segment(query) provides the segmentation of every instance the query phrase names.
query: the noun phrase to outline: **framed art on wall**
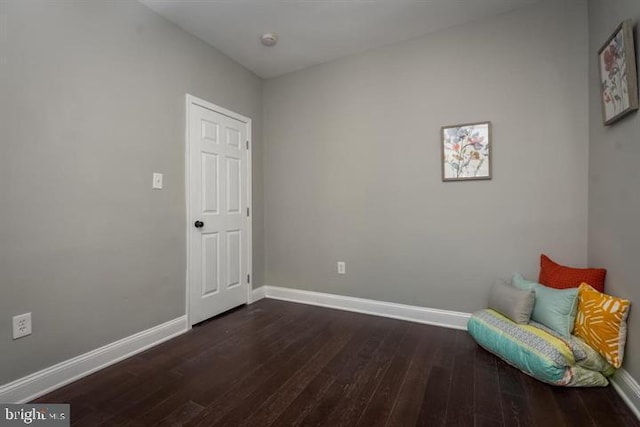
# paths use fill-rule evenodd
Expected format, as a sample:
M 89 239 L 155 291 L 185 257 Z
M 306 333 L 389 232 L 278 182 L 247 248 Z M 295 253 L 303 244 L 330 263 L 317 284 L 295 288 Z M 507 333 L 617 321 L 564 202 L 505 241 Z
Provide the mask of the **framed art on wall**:
M 441 133 L 442 159 L 442 181 L 478 180 L 491 179 L 491 122 L 480 122 L 442 127 Z
M 605 125 L 609 125 L 631 112 L 638 109 L 638 92 L 633 31 L 633 25 L 631 20 L 623 21 L 598 52 L 601 88 L 603 121 Z

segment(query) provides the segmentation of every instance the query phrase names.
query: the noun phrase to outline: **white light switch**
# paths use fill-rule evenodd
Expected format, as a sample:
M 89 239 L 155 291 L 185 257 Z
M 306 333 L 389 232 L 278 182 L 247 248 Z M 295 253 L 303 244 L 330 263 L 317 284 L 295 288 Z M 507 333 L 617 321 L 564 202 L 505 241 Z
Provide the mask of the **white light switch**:
M 153 173 L 153 177 L 152 188 L 155 189 L 162 189 L 163 187 L 163 174 L 161 173 Z

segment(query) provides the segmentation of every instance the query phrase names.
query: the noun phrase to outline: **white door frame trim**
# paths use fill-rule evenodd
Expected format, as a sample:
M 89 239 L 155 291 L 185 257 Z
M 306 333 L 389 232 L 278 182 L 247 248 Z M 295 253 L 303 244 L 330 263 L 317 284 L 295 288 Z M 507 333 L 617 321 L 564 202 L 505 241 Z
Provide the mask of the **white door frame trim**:
M 194 96 L 186 93 L 185 132 L 185 193 L 186 215 L 186 289 L 185 311 L 188 322 L 188 328 L 191 329 L 190 297 L 190 280 L 189 273 L 190 259 L 191 227 L 190 188 L 191 188 L 189 168 L 190 150 L 190 106 L 194 104 L 237 120 L 246 124 L 247 128 L 247 139 L 248 143 L 247 154 L 247 206 L 249 210 L 249 214 L 247 217 L 247 271 L 251 278 L 251 283 L 247 283 L 247 304 L 252 302 L 253 273 L 252 262 L 252 224 L 253 210 L 251 202 L 252 198 L 252 122 L 251 118 L 244 116 Z

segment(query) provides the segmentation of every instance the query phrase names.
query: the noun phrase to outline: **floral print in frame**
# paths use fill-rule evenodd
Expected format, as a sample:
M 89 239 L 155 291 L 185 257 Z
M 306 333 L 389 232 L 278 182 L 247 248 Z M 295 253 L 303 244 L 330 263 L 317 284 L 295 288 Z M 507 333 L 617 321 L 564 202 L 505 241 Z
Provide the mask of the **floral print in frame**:
M 629 113 L 638 109 L 638 92 L 634 45 L 633 38 L 633 25 L 630 19 L 620 24 L 616 30 L 598 52 L 599 67 L 600 71 L 603 120 L 605 125 L 609 125 Z
M 491 179 L 491 122 L 482 122 L 442 127 L 442 181 L 448 181 Z

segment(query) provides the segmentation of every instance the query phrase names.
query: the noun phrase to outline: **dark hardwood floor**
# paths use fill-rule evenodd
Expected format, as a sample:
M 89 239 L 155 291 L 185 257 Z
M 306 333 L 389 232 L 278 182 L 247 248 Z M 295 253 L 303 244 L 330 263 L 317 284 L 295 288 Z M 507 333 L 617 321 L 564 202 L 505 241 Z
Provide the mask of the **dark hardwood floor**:
M 208 321 L 179 337 L 39 398 L 36 402 L 71 403 L 72 426 L 290 426 L 484 426 L 640 426 L 639 422 L 611 387 L 583 389 L 552 387 L 528 377 L 477 346 L 466 332 L 365 315 L 273 300 L 263 300 Z

